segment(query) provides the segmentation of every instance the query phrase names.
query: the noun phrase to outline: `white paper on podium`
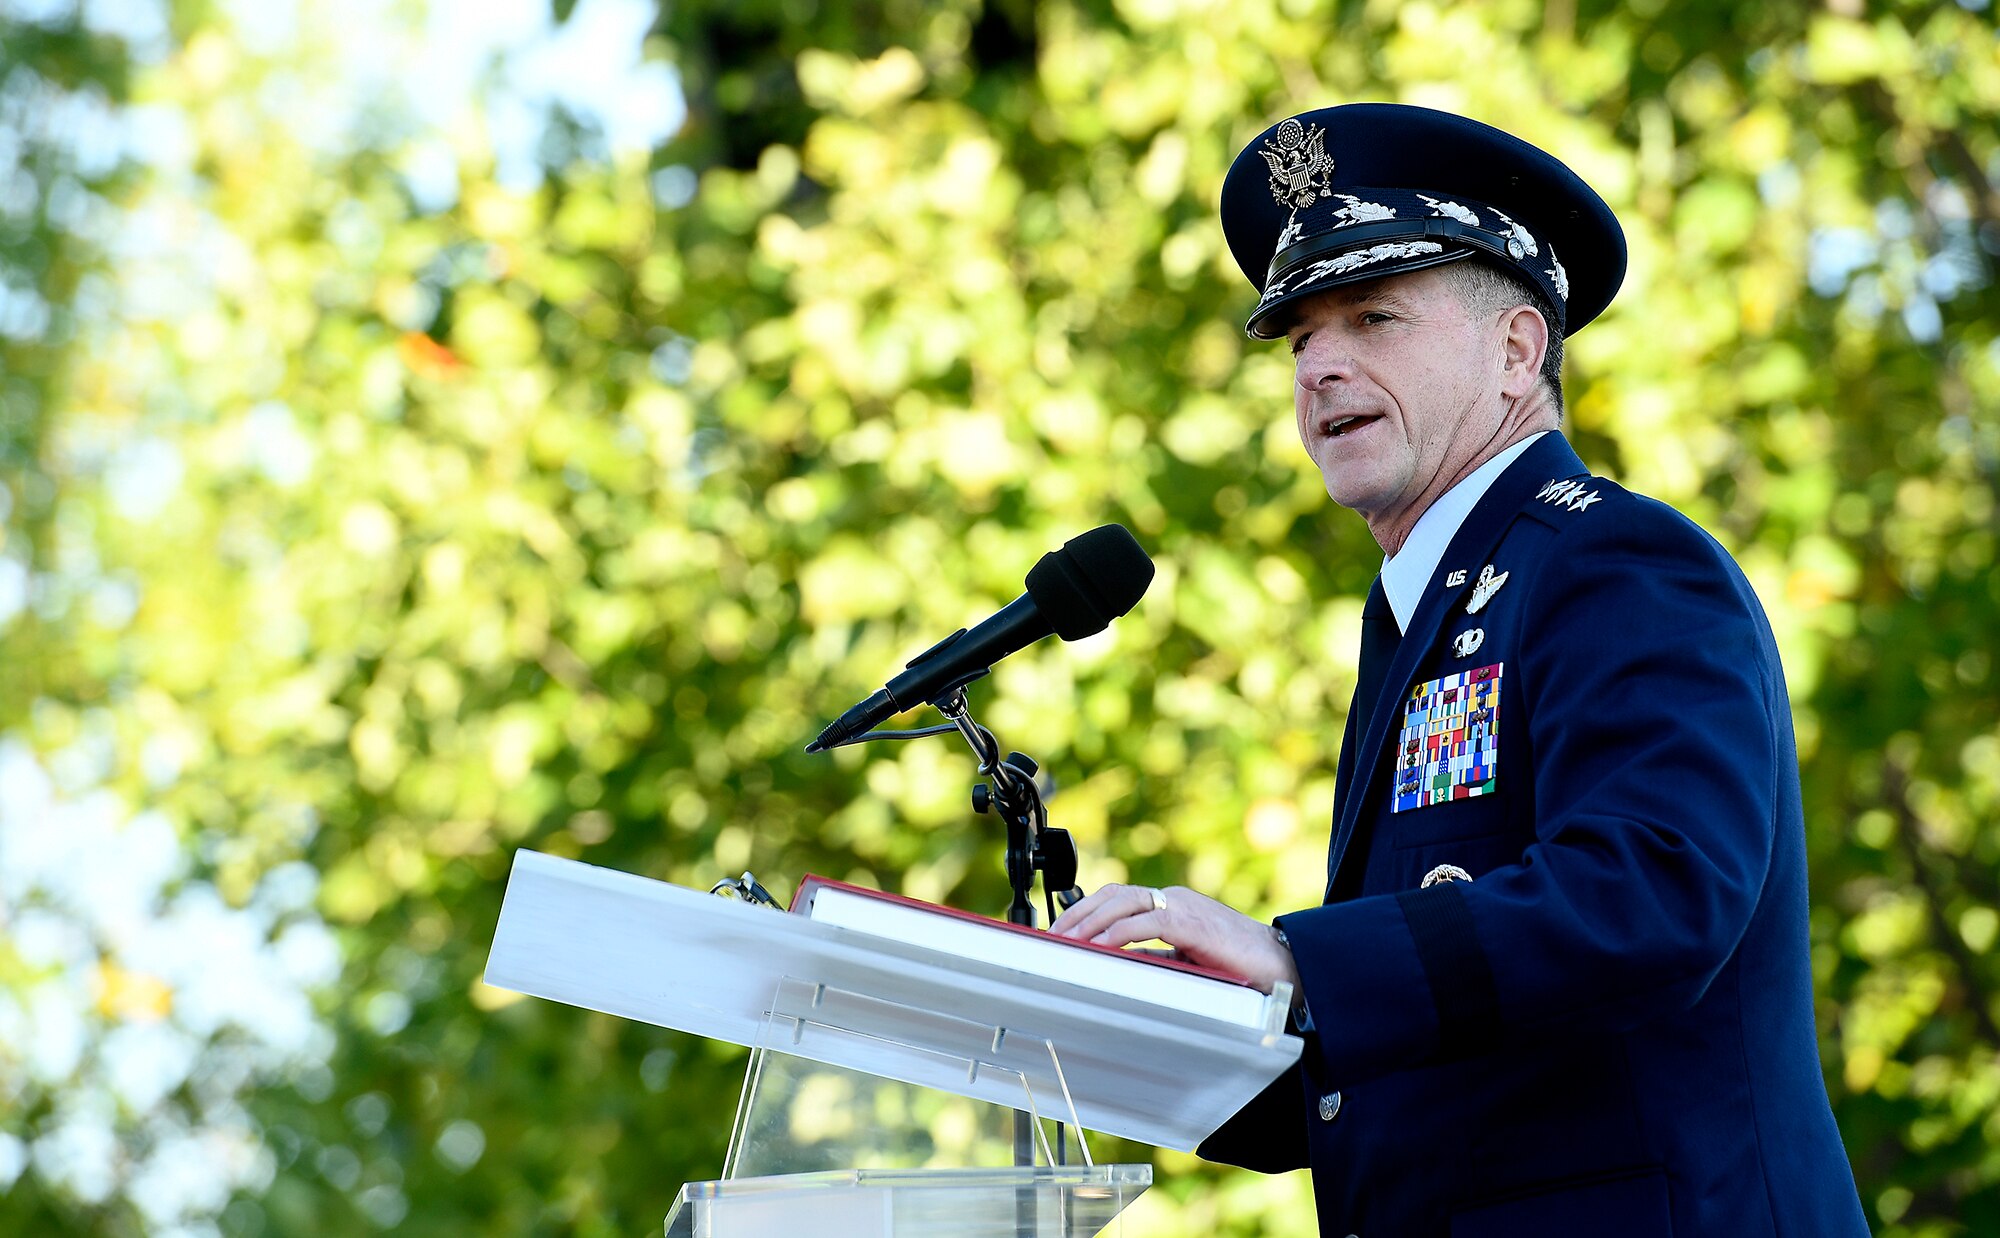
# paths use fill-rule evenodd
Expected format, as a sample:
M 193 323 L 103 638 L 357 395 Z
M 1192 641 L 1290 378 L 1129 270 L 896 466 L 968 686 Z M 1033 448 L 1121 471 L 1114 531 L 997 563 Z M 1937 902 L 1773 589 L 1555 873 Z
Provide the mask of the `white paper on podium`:
M 1046 1054 L 1017 1053 L 1035 1096 L 1060 1097 L 1065 1082 L 1083 1127 L 1150 1144 L 1189 1152 L 1299 1058 L 1301 1042 L 1020 972 L 625 873 L 524 850 L 517 852 L 484 978 L 494 986 L 741 1045 L 756 1044 L 781 979 L 806 980 L 950 1019 L 1005 1028 L 1011 1037 L 1051 1041 L 1060 1055 L 1062 1079 L 1050 1069 L 1032 1073 Z M 845 1068 L 1003 1105 L 1019 1102 L 1021 1084 L 873 1037 L 816 1036 L 777 1048 Z

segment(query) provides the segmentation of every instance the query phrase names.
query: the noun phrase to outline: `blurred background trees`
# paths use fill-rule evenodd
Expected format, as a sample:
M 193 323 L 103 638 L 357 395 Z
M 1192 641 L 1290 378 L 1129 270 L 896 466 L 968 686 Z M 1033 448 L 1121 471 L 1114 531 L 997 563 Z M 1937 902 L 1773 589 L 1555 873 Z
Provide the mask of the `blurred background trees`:
M 1986 0 L 1786 6 L 1161 0 L 698 0 L 389 4 L 7 0 L 0 12 L 0 1231 L 26 1233 L 648 1232 L 682 1181 L 719 1172 L 741 1052 L 489 989 L 479 979 L 511 853 L 522 845 L 695 885 L 750 867 L 777 889 L 812 871 L 996 912 L 1006 901 L 993 829 L 965 809 L 971 762 L 946 741 L 805 758 L 804 739 L 933 638 L 1008 601 L 1041 551 L 1106 519 L 1132 526 L 1161 568 L 1141 607 L 1101 638 L 1023 652 L 977 690 L 985 720 L 1063 782 L 1052 811 L 1083 845 L 1086 879 L 1195 884 L 1262 916 L 1315 901 L 1361 598 L 1380 558 L 1358 520 L 1331 507 L 1292 437 L 1286 357 L 1237 331 L 1252 298 L 1224 249 L 1213 209 L 1229 157 L 1276 116 L 1341 100 L 1394 98 L 1480 116 L 1564 155 L 1613 202 L 1633 243 L 1625 295 L 1571 347 L 1569 433 L 1591 466 L 1688 510 L 1742 558 L 1782 636 L 1805 765 L 1825 1067 L 1868 1209 L 1884 1234 L 1989 1233 L 2000 1227 L 2000 736 L 1993 665 L 2000 444 L 2000 47 Z M 1133 1223 L 1157 1234 L 1308 1234 L 1307 1186 L 1117 1146 L 1162 1168 Z

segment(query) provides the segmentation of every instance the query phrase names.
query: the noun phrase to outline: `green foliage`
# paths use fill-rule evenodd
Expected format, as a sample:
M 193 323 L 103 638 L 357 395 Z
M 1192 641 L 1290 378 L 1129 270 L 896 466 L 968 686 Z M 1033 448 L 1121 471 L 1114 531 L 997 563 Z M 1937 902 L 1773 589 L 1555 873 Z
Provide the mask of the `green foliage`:
M 1228 159 L 1272 117 L 1337 100 L 1386 97 L 1465 111 L 1561 152 L 1612 201 L 1633 242 L 1626 294 L 1571 346 L 1568 431 L 1592 466 L 1693 513 L 1743 559 L 1781 634 L 1805 763 L 1825 1065 L 1867 1206 L 1888 1234 L 1986 1233 L 2000 1227 L 2000 730 L 1995 718 L 2000 202 L 2000 63 L 1989 13 L 1945 2 L 1803 7 L 1166 0 L 821 4 L 744 0 L 667 6 L 651 46 L 681 70 L 690 121 L 652 156 L 562 157 L 535 188 L 503 185 L 479 124 L 451 129 L 457 201 L 428 212 L 408 188 L 398 141 L 313 143 L 271 99 L 315 65 L 264 53 L 203 6 L 186 6 L 170 52 L 130 75 L 131 97 L 180 117 L 193 150 L 183 173 L 100 178 L 153 248 L 96 264 L 47 211 L 58 174 L 39 172 L 33 219 L 0 227 L 0 259 L 59 311 L 34 338 L 0 339 L 0 559 L 31 570 L 36 603 L 0 621 L 0 727 L 48 755 L 110 735 L 107 787 L 176 824 L 191 872 L 240 907 L 283 862 L 309 860 L 345 963 L 318 1010 L 334 1037 L 328 1059 L 246 1093 L 274 1175 L 224 1214 L 231 1233 L 635 1232 L 655 1225 L 678 1182 L 719 1172 L 739 1052 L 486 988 L 479 979 L 512 850 L 523 845 L 694 885 L 752 866 L 774 888 L 814 871 L 986 910 L 1006 902 L 993 829 L 964 810 L 971 762 L 945 741 L 806 758 L 803 740 L 929 641 L 1007 601 L 1042 550 L 1106 519 L 1132 526 L 1161 566 L 1145 602 L 1103 638 L 1024 651 L 974 691 L 984 720 L 1065 784 L 1052 809 L 1084 849 L 1084 881 L 1187 882 L 1263 917 L 1316 900 L 1361 598 L 1380 558 L 1358 520 L 1331 507 L 1291 434 L 1287 358 L 1237 331 L 1251 300 L 1213 218 Z M 1142 1204 L 1149 1233 L 1308 1233 L 1307 1189 L 1157 1153 L 1164 1183 Z M 125 61 L 97 38 L 0 23 L 0 46 L 67 88 L 125 97 Z M 29 1170 L 0 1202 L 0 1229 L 134 1233 L 131 1202 L 79 1203 Z M 0 945 L 0 993 L 40 984 Z M 0 1098 L 20 1073 L 0 1025 Z M 149 1016 L 100 1002 L 98 1025 Z

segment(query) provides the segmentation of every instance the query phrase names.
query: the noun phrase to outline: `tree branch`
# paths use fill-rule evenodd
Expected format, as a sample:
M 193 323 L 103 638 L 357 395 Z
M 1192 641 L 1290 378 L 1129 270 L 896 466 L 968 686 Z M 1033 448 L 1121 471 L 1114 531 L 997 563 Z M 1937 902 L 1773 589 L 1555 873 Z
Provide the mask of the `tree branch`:
M 1892 759 L 1884 759 L 1882 770 L 1883 797 L 1897 824 L 1896 835 L 1922 894 L 1927 917 L 1939 947 L 1952 959 L 1968 997 L 1967 1003 L 1982 1034 L 1991 1046 L 2000 1047 L 2000 1027 L 1993 1018 L 1991 996 L 1980 981 L 1975 956 L 1944 915 L 1941 883 L 1933 873 L 1930 858 L 1926 855 L 1918 834 L 1923 825 L 1908 799 L 1908 774 Z

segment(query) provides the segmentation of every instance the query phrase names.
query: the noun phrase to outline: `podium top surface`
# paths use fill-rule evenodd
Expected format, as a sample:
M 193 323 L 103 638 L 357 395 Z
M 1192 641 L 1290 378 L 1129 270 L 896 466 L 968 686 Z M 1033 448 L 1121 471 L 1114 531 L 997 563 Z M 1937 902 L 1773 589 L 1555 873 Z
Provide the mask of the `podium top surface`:
M 773 1012 L 813 1021 L 817 1014 L 779 1001 L 780 989 L 822 986 L 852 1000 L 828 1002 L 827 1027 L 812 1022 L 813 1034 L 767 1048 L 998 1104 L 1018 1104 L 1021 1083 L 967 1068 L 960 1051 L 984 1030 L 1005 1030 L 975 1056 L 1025 1073 L 1036 1096 L 1069 1097 L 1086 1128 L 1189 1152 L 1298 1058 L 1300 1041 L 938 951 L 922 943 L 891 940 L 621 872 L 524 850 L 517 852 L 486 972 L 488 984 L 736 1044 L 755 1045 L 768 1036 Z M 1053 1043 L 1061 1063 L 1043 1066 L 1042 1040 Z

